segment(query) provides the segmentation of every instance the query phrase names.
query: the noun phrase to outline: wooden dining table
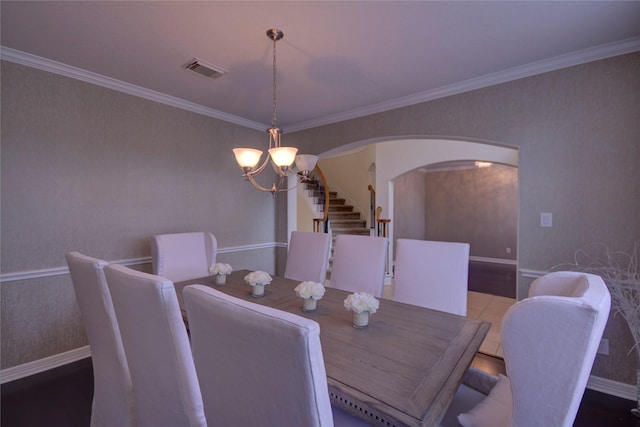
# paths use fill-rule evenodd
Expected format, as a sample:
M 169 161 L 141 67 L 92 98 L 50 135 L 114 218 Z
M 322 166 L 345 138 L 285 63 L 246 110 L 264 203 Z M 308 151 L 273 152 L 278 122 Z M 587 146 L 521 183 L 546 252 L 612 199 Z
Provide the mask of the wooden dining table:
M 374 425 L 390 426 L 437 426 L 444 415 L 465 373 L 469 367 L 490 327 L 489 323 L 381 298 L 378 311 L 371 315 L 369 325 L 361 329 L 352 327 L 352 314 L 344 306 L 344 300 L 351 293 L 328 287 L 324 296 L 318 303 L 315 311 L 308 312 L 302 311 L 302 300 L 296 296 L 294 288 L 301 282 L 274 276 L 271 283 L 265 287 L 264 297 L 251 297 L 251 287 L 243 280 L 248 270 L 230 273 L 225 285 L 217 285 L 213 276 L 174 283 L 185 321 L 186 315 L 182 293 L 184 287 L 193 284 L 207 285 L 227 294 L 249 301 L 293 313 L 317 321 L 320 325 L 320 336 L 331 402 L 335 406 Z

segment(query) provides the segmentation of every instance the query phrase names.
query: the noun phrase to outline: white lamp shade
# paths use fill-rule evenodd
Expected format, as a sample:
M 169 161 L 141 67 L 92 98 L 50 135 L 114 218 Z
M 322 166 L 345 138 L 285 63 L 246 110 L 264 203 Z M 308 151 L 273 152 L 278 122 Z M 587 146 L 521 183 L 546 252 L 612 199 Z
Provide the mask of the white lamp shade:
M 262 154 L 261 150 L 246 148 L 234 148 L 233 150 L 237 163 L 243 168 L 251 168 L 255 167 L 258 163 Z
M 299 171 L 311 171 L 314 169 L 318 159 L 318 156 L 307 154 L 300 154 L 295 157 L 296 168 L 297 167 Z
M 269 149 L 269 153 L 273 161 L 277 166 L 281 167 L 285 166 L 288 167 L 292 165 L 293 163 L 298 149 L 293 147 L 278 147 Z

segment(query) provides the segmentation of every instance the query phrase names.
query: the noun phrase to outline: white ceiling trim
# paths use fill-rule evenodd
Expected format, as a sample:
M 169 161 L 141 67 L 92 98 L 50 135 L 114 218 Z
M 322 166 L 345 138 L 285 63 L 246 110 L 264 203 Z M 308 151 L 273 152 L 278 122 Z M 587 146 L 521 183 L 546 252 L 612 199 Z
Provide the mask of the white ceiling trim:
M 460 82 L 393 100 L 383 102 L 360 108 L 299 123 L 292 126 L 287 126 L 287 133 L 293 132 L 356 118 L 417 104 L 486 87 L 585 63 L 633 52 L 640 51 L 640 38 L 632 38 L 621 41 L 594 47 L 498 72 Z
M 365 116 L 429 101 L 539 74 L 606 58 L 633 52 L 640 51 L 640 38 L 632 38 L 626 40 L 598 46 L 494 73 L 412 95 L 303 122 L 287 127 L 287 133 L 298 131 Z M 55 61 L 9 48 L 0 45 L 0 59 L 58 74 L 150 100 L 264 132 L 270 125 L 260 123 L 158 92 Z
M 270 126 L 206 107 L 198 104 L 125 82 L 55 61 L 6 47 L 0 45 L 0 59 L 65 76 L 132 95 L 164 104 L 186 110 L 261 131 L 265 130 Z

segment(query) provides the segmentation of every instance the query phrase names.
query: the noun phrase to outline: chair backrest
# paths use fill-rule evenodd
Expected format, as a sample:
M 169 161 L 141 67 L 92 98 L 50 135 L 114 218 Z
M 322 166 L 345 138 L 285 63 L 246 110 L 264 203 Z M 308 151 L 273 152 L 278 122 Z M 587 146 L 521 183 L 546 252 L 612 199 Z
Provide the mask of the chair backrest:
M 290 279 L 302 281 L 312 281 L 322 283 L 324 286 L 327 271 L 331 236 L 326 233 L 305 232 L 299 231 L 292 231 L 287 257 L 284 277 Z
M 380 298 L 383 292 L 385 269 L 388 244 L 388 239 L 383 237 L 377 237 L 353 235 L 337 235 L 335 243 L 330 282 L 331 287 L 353 292 L 366 292 Z
M 141 272 L 119 265 L 109 265 L 104 269 L 119 325 L 134 388 L 137 410 L 138 426 L 206 426 L 201 394 L 196 374 L 186 329 L 178 303 L 177 294 L 171 281 L 161 277 Z
M 167 278 L 174 282 L 203 277 L 209 275 L 209 268 L 216 263 L 217 241 L 214 235 L 208 232 L 189 232 L 187 233 L 163 234 L 153 236 L 151 247 L 154 274 Z
M 510 381 L 513 402 L 512 426 L 571 426 L 574 422 L 609 314 L 611 302 L 610 293 L 600 276 L 575 272 L 555 272 L 536 279 L 530 287 L 529 297 L 513 305 L 504 316 L 502 323 L 502 342 L 507 373 Z
M 207 418 L 212 425 L 229 426 L 333 426 L 332 415 L 321 345 L 319 336 L 320 330 L 318 323 L 300 316 L 242 300 L 201 285 L 193 285 L 185 288 L 184 295 L 191 335 L 193 355 L 201 387 Z
M 107 265 L 106 261 L 89 257 L 78 252 L 68 252 L 66 257 L 76 297 L 85 327 L 91 351 L 94 381 L 94 391 L 91 418 L 91 426 L 135 426 L 135 407 L 133 387 L 116 317 L 103 269 Z
M 467 310 L 467 304 L 469 253 L 470 245 L 466 243 L 430 241 L 407 239 L 398 239 L 396 243 L 396 258 L 394 270 L 394 300 L 450 313 L 466 316 Z

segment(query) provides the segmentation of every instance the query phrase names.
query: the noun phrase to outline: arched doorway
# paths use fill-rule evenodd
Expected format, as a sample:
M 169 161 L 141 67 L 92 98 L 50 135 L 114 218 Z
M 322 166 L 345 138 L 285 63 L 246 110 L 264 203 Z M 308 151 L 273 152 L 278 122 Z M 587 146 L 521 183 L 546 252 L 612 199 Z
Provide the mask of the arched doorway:
M 402 238 L 411 239 L 470 243 L 471 248 L 469 271 L 469 290 L 516 299 L 517 235 L 518 207 L 518 169 L 513 166 L 487 162 L 467 161 L 456 161 L 425 166 L 396 177 L 393 181 L 393 192 L 394 242 Z
M 353 180 L 354 174 L 367 176 L 368 170 L 375 170 L 376 203 L 391 220 L 389 262 L 394 259 L 394 200 L 394 179 L 412 170 L 443 163 L 477 160 L 518 167 L 518 152 L 516 148 L 493 142 L 452 138 L 410 136 L 412 137 L 396 137 L 380 138 L 355 142 L 320 154 L 319 164 L 344 156 L 349 156 L 354 159 L 349 161 L 349 165 L 357 165 L 358 171 L 353 170 L 355 166 L 336 168 L 343 171 L 337 175 L 328 177 L 328 181 L 337 183 L 337 187 L 348 188 Z M 297 229 L 296 216 L 297 208 L 295 192 L 289 192 L 289 216 L 288 226 L 290 231 Z M 354 194 L 349 196 L 355 200 L 368 197 Z M 367 185 L 361 185 L 358 191 L 367 192 Z M 360 171 L 361 166 L 366 169 Z

